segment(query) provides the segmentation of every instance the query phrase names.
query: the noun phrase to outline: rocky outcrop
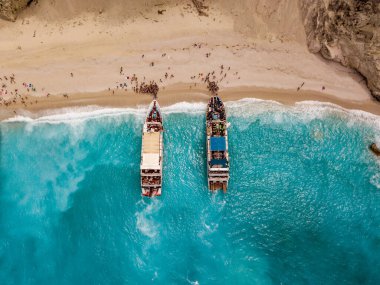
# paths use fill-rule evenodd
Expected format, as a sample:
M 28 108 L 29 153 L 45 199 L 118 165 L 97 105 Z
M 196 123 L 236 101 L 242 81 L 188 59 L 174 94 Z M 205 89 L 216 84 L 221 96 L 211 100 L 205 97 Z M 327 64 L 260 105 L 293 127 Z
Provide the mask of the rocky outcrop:
M 380 0 L 300 0 L 299 3 L 308 43 L 309 50 L 315 53 L 321 53 L 323 57 L 339 62 L 345 66 L 351 67 L 359 72 L 366 78 L 368 86 L 375 98 L 380 101 Z
M 380 156 L 380 148 L 374 143 L 372 143 L 369 147 L 369 148 L 376 156 Z
M 7 20 L 14 21 L 15 21 L 17 17 L 17 13 L 28 5 L 33 0 L 0 0 L 0 17 Z

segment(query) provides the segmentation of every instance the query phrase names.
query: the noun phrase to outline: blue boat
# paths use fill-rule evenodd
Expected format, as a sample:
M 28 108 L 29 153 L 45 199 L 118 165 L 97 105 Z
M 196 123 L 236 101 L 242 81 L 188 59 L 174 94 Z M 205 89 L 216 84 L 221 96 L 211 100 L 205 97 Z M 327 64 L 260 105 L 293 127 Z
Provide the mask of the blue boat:
M 229 175 L 229 164 L 228 141 L 227 122 L 225 108 L 221 99 L 217 95 L 210 98 L 207 108 L 206 117 L 207 147 L 207 160 L 208 182 L 208 188 L 212 191 L 222 190 L 226 192 L 228 187 Z

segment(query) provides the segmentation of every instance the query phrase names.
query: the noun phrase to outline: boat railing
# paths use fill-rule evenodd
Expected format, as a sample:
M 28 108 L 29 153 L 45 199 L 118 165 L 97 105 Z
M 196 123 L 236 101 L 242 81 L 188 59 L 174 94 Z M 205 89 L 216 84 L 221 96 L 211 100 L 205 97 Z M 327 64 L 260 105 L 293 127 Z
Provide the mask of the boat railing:
M 210 177 L 209 182 L 228 182 L 229 178 L 227 177 L 223 177 L 225 178 L 211 178 Z
M 161 182 L 160 184 L 142 184 L 142 187 L 148 188 L 153 187 L 161 187 L 162 186 Z
M 161 174 L 153 173 L 145 173 L 141 172 L 141 174 L 140 172 L 141 176 L 152 177 L 161 177 Z
M 209 170 L 212 171 L 224 171 L 228 172 L 229 170 L 229 168 L 222 168 L 214 167 L 210 167 Z
M 143 176 L 141 182 L 142 185 L 145 186 L 160 186 L 162 184 L 161 177 L 149 177 Z
M 209 177 L 214 177 L 223 176 L 227 176 L 229 175 L 228 171 L 224 172 L 211 172 L 209 173 Z

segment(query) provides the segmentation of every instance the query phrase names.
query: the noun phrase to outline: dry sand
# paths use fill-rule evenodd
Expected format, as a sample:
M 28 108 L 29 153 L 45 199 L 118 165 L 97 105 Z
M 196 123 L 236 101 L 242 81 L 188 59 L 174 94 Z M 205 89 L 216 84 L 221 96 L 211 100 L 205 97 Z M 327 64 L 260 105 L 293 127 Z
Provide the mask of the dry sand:
M 129 78 L 134 74 L 142 81 L 154 80 L 160 85 L 159 101 L 164 105 L 180 101 L 206 101 L 209 96 L 205 87 L 199 84 L 206 74 L 215 70 L 215 78 L 221 88 L 221 96 L 229 100 L 250 97 L 275 100 L 289 104 L 305 100 L 315 100 L 335 103 L 348 108 L 361 109 L 378 114 L 379 105 L 373 101 L 361 77 L 350 70 L 309 53 L 306 47 L 299 16 L 287 14 L 296 9 L 291 5 L 285 6 L 280 10 L 274 10 L 276 1 L 252 1 L 257 5 L 247 5 L 248 1 L 239 0 L 232 5 L 230 1 L 223 0 L 211 2 L 207 17 L 200 17 L 189 1 L 114 1 L 112 5 L 103 0 L 91 1 L 64 0 L 59 2 L 40 0 L 38 5 L 22 14 L 15 24 L 0 20 L 0 76 L 6 85 L 1 96 L 10 102 L 16 90 L 23 98 L 27 97 L 26 106 L 18 101 L 7 107 L 0 105 L 0 118 L 46 109 L 80 105 L 119 106 L 134 106 L 147 103 L 151 99 L 148 95 L 133 94 Z M 8 77 L 15 74 L 16 84 L 5 82 L 4 76 Z M 128 92 L 119 90 L 120 83 L 128 83 Z M 25 88 L 23 83 L 32 83 L 35 90 Z M 62 94 L 68 94 L 69 99 L 63 98 Z M 157 10 L 164 10 L 161 15 Z

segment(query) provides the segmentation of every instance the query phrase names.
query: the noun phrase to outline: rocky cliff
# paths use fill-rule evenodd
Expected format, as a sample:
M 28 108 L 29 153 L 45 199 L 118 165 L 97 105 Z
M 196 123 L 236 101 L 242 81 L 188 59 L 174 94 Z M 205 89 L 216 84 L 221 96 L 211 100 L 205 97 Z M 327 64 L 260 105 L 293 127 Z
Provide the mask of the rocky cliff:
M 7 20 L 14 21 L 16 20 L 17 15 L 19 11 L 26 7 L 31 0 L 0 0 L 0 17 Z
M 380 0 L 300 0 L 299 4 L 307 38 L 309 50 L 315 53 L 321 53 L 323 57 L 339 62 L 345 66 L 351 67 L 359 72 L 366 78 L 368 86 L 375 98 L 380 101 Z

